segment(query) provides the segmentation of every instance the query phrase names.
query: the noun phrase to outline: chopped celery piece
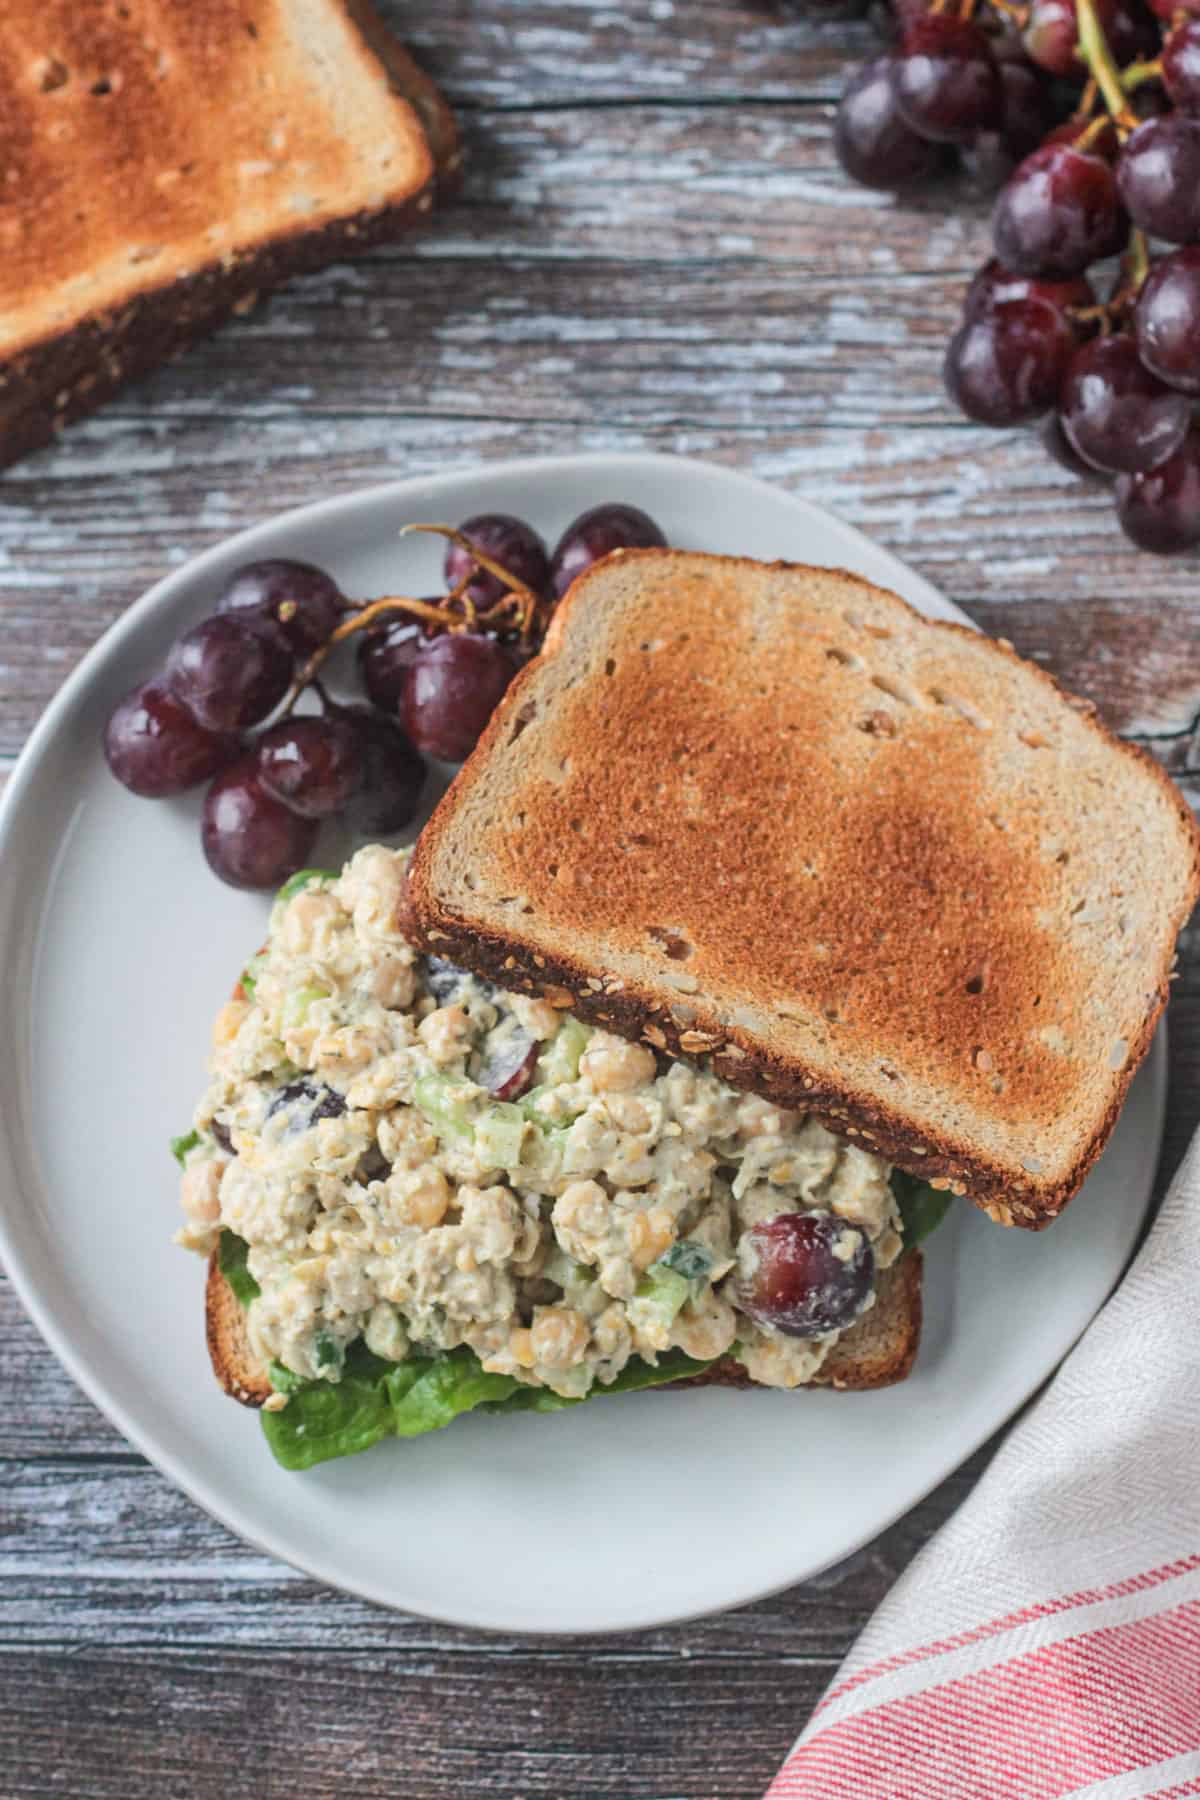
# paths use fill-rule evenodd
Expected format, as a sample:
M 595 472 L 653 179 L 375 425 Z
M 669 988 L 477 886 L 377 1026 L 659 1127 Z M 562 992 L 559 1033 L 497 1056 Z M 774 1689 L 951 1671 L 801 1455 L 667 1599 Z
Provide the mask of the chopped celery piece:
M 530 1128 L 529 1120 L 518 1105 L 505 1102 L 497 1102 L 488 1106 L 475 1123 L 474 1135 L 476 1148 L 482 1160 L 490 1166 L 506 1170 L 516 1169 L 520 1164 L 522 1148 Z
M 549 1117 L 539 1104 L 552 1090 L 548 1085 L 540 1084 L 527 1092 L 518 1103 L 524 1115 L 536 1128 L 544 1133 L 568 1129 L 584 1109 L 581 1104 L 572 1104 L 563 1111 L 561 1117 Z
M 573 1082 L 578 1078 L 580 1061 L 591 1035 L 591 1030 L 571 1014 L 563 1018 L 557 1033 L 546 1045 L 538 1060 L 537 1071 L 540 1082 L 548 1086 L 558 1086 Z
M 308 985 L 290 991 L 285 998 L 281 1011 L 281 1023 L 285 1030 L 297 1028 L 305 1022 L 309 1012 L 314 1003 L 329 996 L 327 990 L 322 987 L 314 985 Z
M 643 1302 L 646 1309 L 658 1316 L 664 1325 L 670 1325 L 691 1296 L 690 1283 L 684 1276 L 667 1267 L 660 1261 L 649 1268 L 638 1283 L 635 1292 L 635 1301 Z
M 449 1077 L 437 1073 L 419 1078 L 414 1085 L 414 1103 L 441 1137 L 460 1142 L 470 1141 L 475 1133 L 471 1109 L 470 1091 Z

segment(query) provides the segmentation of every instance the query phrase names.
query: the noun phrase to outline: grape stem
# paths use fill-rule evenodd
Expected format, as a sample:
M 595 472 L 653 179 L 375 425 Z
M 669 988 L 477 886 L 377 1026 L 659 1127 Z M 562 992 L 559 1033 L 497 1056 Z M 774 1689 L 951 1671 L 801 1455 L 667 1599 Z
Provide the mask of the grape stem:
M 1126 93 L 1132 92 L 1138 87 L 1147 83 L 1161 80 L 1163 71 L 1161 57 L 1152 59 L 1132 62 L 1121 71 L 1120 76 L 1122 87 Z
M 541 603 L 535 593 L 455 528 L 436 524 L 414 524 L 402 528 L 400 536 L 413 532 L 439 534 L 466 549 L 476 564 L 506 584 L 508 591 L 488 609 L 479 609 L 467 591 L 478 571 L 471 568 L 438 605 L 406 596 L 386 596 L 352 607 L 346 617 L 311 655 L 295 677 L 281 703 L 279 718 L 288 718 L 306 687 L 313 686 L 321 693 L 317 676 L 336 645 L 391 616 L 406 616 L 422 621 L 435 632 L 471 632 L 482 626 L 495 626 L 515 614 L 512 621 L 526 642 L 533 630 Z
M 1080 52 L 1104 99 L 1107 108 L 1119 133 L 1126 134 L 1134 128 L 1138 121 L 1127 105 L 1120 70 L 1113 56 L 1095 7 L 1094 0 L 1075 0 Z

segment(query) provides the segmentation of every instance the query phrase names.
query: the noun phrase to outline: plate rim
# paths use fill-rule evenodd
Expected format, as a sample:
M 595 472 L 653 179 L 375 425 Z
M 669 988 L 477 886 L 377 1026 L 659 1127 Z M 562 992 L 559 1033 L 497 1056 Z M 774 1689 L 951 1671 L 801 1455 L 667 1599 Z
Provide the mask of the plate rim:
M 405 500 L 417 491 L 433 496 L 476 478 L 535 479 L 551 470 L 557 475 L 620 466 L 622 471 L 697 473 L 784 503 L 802 520 L 805 515 L 850 548 L 881 556 L 904 569 L 917 609 L 979 629 L 972 619 L 899 556 L 826 508 L 764 478 L 705 459 L 666 452 L 616 449 L 487 461 L 368 485 L 285 509 L 218 540 L 158 578 L 107 627 L 52 697 L 19 753 L 0 798 L 0 868 L 16 832 L 27 791 L 62 722 L 89 687 L 100 665 L 181 589 L 191 587 L 233 556 L 248 561 L 258 541 L 283 531 L 316 528 L 330 518 Z M 879 1513 L 871 1526 L 831 1558 L 733 1597 L 687 1609 L 568 1624 L 511 1625 L 485 1608 L 446 1611 L 415 1608 L 324 1565 L 321 1557 L 286 1553 L 245 1523 L 241 1503 L 222 1501 L 215 1481 L 196 1483 L 181 1471 L 176 1459 L 128 1417 L 124 1404 L 76 1351 L 14 1243 L 6 1204 L 0 1201 L 0 1261 L 28 1317 L 71 1380 L 151 1466 L 211 1518 L 254 1549 L 326 1585 L 397 1613 L 490 1633 L 551 1638 L 606 1635 L 667 1627 L 770 1599 L 854 1555 L 919 1504 L 1013 1416 L 1057 1372 L 1061 1356 L 1031 1391 L 1022 1377 L 1002 1416 L 982 1429 L 954 1439 L 925 1485 Z M 1144 1197 L 1136 1210 L 1139 1234 L 1151 1206 L 1162 1149 L 1167 1099 L 1166 1022 L 1164 1017 L 1139 1072 L 1148 1082 L 1152 1146 Z M 1136 1243 L 1103 1298 L 1064 1351 L 1064 1358 L 1122 1279 Z

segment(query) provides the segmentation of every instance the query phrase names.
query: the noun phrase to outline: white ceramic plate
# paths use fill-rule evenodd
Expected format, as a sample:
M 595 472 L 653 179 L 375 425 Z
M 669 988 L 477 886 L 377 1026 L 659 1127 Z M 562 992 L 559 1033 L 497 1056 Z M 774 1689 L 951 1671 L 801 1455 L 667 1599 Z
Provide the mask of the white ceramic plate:
M 165 1140 L 186 1127 L 201 1084 L 211 1016 L 262 933 L 268 901 L 224 888 L 205 868 L 197 837 L 198 803 L 136 801 L 107 776 L 98 745 L 110 705 L 160 658 L 173 636 L 207 610 L 224 574 L 252 556 L 296 555 L 329 567 L 351 594 L 436 591 L 440 550 L 429 540 L 396 541 L 400 523 L 503 508 L 528 516 L 551 538 L 582 508 L 612 498 L 643 504 L 678 546 L 842 565 L 894 587 L 931 615 L 959 616 L 933 588 L 890 555 L 818 509 L 716 466 L 651 455 L 599 455 L 513 463 L 394 485 L 315 505 L 243 534 L 168 576 L 121 619 L 79 667 L 43 718 L 9 784 L 0 818 L 0 1044 L 0 1252 L 33 1319 L 70 1372 L 129 1439 L 192 1497 L 243 1537 L 326 1581 L 385 1604 L 472 1626 L 549 1632 L 626 1630 L 745 1603 L 819 1571 L 870 1539 L 960 1463 L 1043 1382 L 1118 1279 L 1146 1208 L 1158 1151 L 1165 1085 L 1161 1035 L 1102 1163 L 1063 1221 L 1043 1236 L 1001 1231 L 964 1204 L 933 1241 L 928 1259 L 926 1332 L 916 1372 L 905 1386 L 872 1394 L 704 1392 L 631 1396 L 550 1418 L 464 1419 L 448 1431 L 294 1475 L 273 1464 L 255 1416 L 226 1399 L 211 1380 L 202 1334 L 202 1262 L 172 1247 L 177 1185 Z

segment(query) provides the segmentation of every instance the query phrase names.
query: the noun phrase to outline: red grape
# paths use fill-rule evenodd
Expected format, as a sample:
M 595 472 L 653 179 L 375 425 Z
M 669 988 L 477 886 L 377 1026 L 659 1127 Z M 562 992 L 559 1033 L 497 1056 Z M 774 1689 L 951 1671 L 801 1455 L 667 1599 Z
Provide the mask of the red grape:
M 1121 198 L 1135 224 L 1148 234 L 1178 245 L 1200 239 L 1200 120 L 1178 113 L 1150 120 L 1137 128 L 1125 143 L 1117 167 L 1117 180 Z
M 970 320 L 999 305 L 1032 297 L 1044 301 L 1062 313 L 1069 308 L 1090 308 L 1096 305 L 1096 295 L 1088 279 L 1081 275 L 1057 281 L 1018 274 L 1004 268 L 994 257 L 978 270 L 969 287 L 964 305 L 964 316 Z
M 346 807 L 346 820 L 355 835 L 365 838 L 390 835 L 408 827 L 418 812 L 426 771 L 423 759 L 394 720 L 365 707 L 338 707 L 335 716 L 353 729 L 359 740 L 362 762 L 362 778 Z
M 427 638 L 424 626 L 414 618 L 397 615 L 359 633 L 357 654 L 360 678 L 372 703 L 387 712 L 396 706 L 403 687 L 406 670 L 419 654 Z M 428 604 L 439 604 L 436 599 Z
M 934 142 L 969 143 L 978 131 L 999 127 L 1002 119 L 1004 96 L 1000 75 L 988 37 L 978 25 L 949 13 L 929 13 L 912 22 L 904 33 L 900 51 L 891 68 L 897 108 L 903 120 L 921 136 Z
M 1151 472 L 1118 477 L 1116 488 L 1118 518 L 1124 531 L 1138 546 L 1159 554 L 1173 554 L 1200 547 L 1200 431 L 1194 426 L 1181 447 L 1172 457 Z
M 167 684 L 203 727 L 216 731 L 237 731 L 263 720 L 286 694 L 293 672 L 293 655 L 279 628 L 267 619 L 254 616 L 238 617 L 217 613 L 195 626 L 173 645 L 164 674 Z
M 365 772 L 362 740 L 351 725 L 335 714 L 294 716 L 280 721 L 261 734 L 256 743 L 258 781 L 267 792 L 303 817 L 317 819 L 342 811 L 358 788 Z
M 1123 244 L 1126 225 L 1112 169 L 1100 158 L 1060 143 L 1035 151 L 1018 168 L 997 201 L 993 217 L 993 238 L 1000 262 L 1018 273 L 1063 276 L 1082 273 L 1089 264 L 1117 252 Z
M 752 1227 L 745 1235 L 750 1250 L 749 1269 L 739 1256 L 738 1304 L 755 1321 L 791 1337 L 814 1338 L 847 1328 L 863 1312 L 871 1296 L 875 1265 L 873 1248 L 865 1234 L 827 1211 L 784 1213 Z
M 460 762 L 470 753 L 515 672 L 516 662 L 508 649 L 493 637 L 479 633 L 452 633 L 437 638 L 427 645 L 407 672 L 399 706 L 400 721 L 415 746 L 426 754 L 445 761 Z
M 1163 381 L 1189 395 L 1200 395 L 1200 245 L 1178 249 L 1154 264 L 1138 296 L 1134 317 L 1139 353 L 1146 366 Z
M 882 57 L 859 67 L 844 91 L 835 117 L 833 139 L 834 151 L 843 169 L 859 184 L 884 191 L 901 191 L 923 182 L 943 165 L 939 149 L 912 131 L 899 115 L 891 79 L 892 58 Z
M 338 623 L 346 602 L 332 578 L 314 565 L 287 559 L 268 559 L 241 567 L 233 573 L 217 601 L 218 613 L 247 611 L 273 620 L 281 627 L 294 652 L 306 657 L 327 641 Z
M 461 533 L 537 595 L 547 593 L 549 584 L 549 562 L 545 545 L 539 535 L 525 522 L 509 514 L 496 513 L 473 516 L 459 527 Z M 449 541 L 444 558 L 444 574 L 448 589 L 452 588 L 474 570 L 476 574 L 466 591 L 476 607 L 485 609 L 495 604 L 510 590 L 498 577 L 480 568 L 468 551 L 458 544 Z
M 117 705 L 107 723 L 103 747 L 110 771 L 129 791 L 144 797 L 161 797 L 182 792 L 207 780 L 239 753 L 240 744 L 236 735 L 213 732 L 202 726 L 180 700 L 158 680 L 140 684 Z
M 201 830 L 203 850 L 211 868 L 223 880 L 238 887 L 272 889 L 309 862 L 318 830 L 317 821 L 302 818 L 265 790 L 258 778 L 256 756 L 251 752 L 216 777 L 205 798 Z
M 1064 433 L 1057 413 L 1052 412 L 1040 423 L 1039 434 L 1044 448 L 1052 459 L 1076 476 L 1094 482 L 1101 482 L 1106 478 L 1100 471 L 1088 463 L 1080 456 Z
M 1054 404 L 1063 372 L 1077 340 L 1063 313 L 1043 300 L 1031 297 L 1024 300 L 1003 302 L 972 318 L 968 317 L 952 339 L 946 355 L 944 375 L 949 395 L 967 416 L 986 425 L 1005 426 L 1036 419 Z
M 1171 22 L 1178 14 L 1182 13 L 1192 16 L 1200 16 L 1200 0 L 1147 0 L 1150 10 L 1161 20 Z
M 1027 54 L 1035 64 L 1055 76 L 1067 77 L 1081 70 L 1082 66 L 1077 56 L 1078 30 L 1073 0 L 1033 0 L 1021 38 Z
M 1192 407 L 1187 397 L 1163 385 L 1141 363 L 1133 337 L 1122 334 L 1096 339 L 1076 349 L 1068 366 L 1059 396 L 1059 416 L 1066 437 L 1084 459 L 1102 471 L 1114 473 L 1144 471 L 1154 468 L 1176 452 L 1189 430 Z
M 1109 119 L 1104 122 L 1098 135 L 1089 140 L 1088 153 L 1110 163 L 1115 161 L 1120 147 L 1120 140 L 1113 122 Z M 1083 121 L 1073 115 L 1055 127 L 1045 135 L 1043 147 L 1060 144 L 1074 147 L 1084 131 L 1093 121 Z
M 555 549 L 551 565 L 551 577 L 554 596 L 560 599 L 578 575 L 615 550 L 625 548 L 666 547 L 666 539 L 657 524 L 638 507 L 623 503 L 606 503 L 581 514 L 564 532 Z
M 1182 113 L 1200 114 L 1200 19 L 1182 19 L 1168 35 L 1162 49 L 1163 84 L 1171 101 Z

